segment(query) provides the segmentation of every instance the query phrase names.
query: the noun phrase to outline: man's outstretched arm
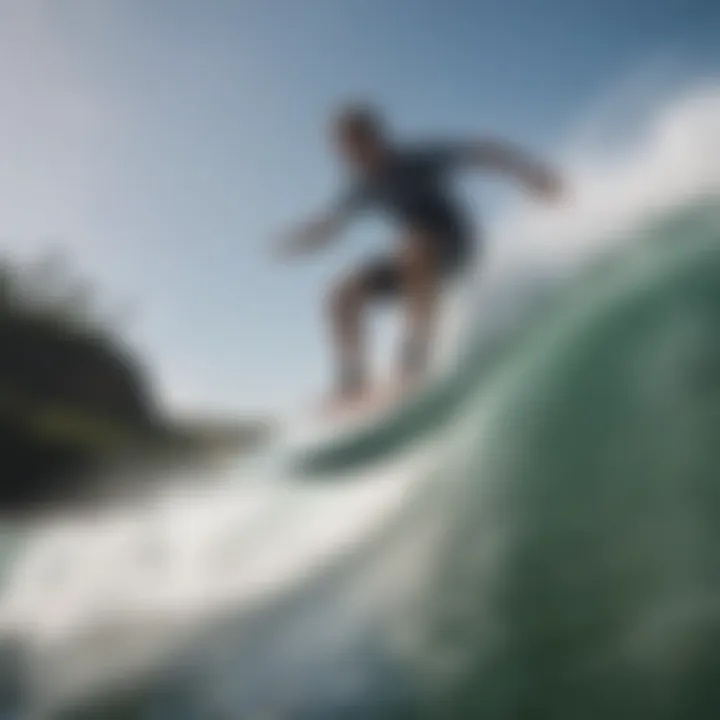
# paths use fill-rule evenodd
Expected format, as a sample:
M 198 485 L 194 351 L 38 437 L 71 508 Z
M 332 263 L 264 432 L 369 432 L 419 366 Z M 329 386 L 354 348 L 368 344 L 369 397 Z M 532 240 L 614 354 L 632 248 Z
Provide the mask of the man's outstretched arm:
M 345 226 L 345 218 L 342 214 L 334 212 L 316 217 L 281 235 L 276 247 L 277 253 L 284 258 L 291 259 L 323 248 L 339 237 Z
M 278 252 L 283 257 L 290 259 L 321 249 L 340 237 L 349 221 L 367 204 L 368 199 L 364 187 L 350 187 L 336 200 L 328 211 L 302 224 L 281 237 Z
M 466 144 L 463 148 L 463 159 L 473 167 L 480 169 L 486 169 L 512 176 L 535 193 L 549 199 L 555 199 L 560 196 L 563 188 L 562 180 L 556 171 L 538 160 L 525 151 L 508 142 L 492 139 L 479 139 Z

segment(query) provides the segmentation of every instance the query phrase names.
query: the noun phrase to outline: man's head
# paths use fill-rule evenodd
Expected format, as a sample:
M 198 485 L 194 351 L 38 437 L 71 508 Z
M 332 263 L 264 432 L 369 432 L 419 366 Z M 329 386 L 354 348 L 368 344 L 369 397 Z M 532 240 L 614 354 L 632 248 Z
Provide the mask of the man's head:
M 382 121 L 378 114 L 370 107 L 358 105 L 343 107 L 334 118 L 332 128 L 333 139 L 342 157 L 355 169 L 366 172 L 371 171 L 379 166 L 385 157 L 388 145 L 385 129 Z

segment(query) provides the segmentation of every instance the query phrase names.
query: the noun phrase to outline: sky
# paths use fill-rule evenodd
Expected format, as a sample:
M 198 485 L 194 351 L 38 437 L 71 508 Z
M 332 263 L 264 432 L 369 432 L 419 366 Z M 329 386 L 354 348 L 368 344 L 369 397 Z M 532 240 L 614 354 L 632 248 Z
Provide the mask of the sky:
M 625 97 L 663 85 L 671 74 L 697 82 L 716 76 L 720 59 L 720 6 L 713 0 L 425 0 L 15 0 L 0 0 L 0 236 L 2 251 L 24 259 L 56 246 L 68 253 L 71 266 L 97 285 L 100 309 L 111 315 L 129 307 L 126 334 L 149 368 L 161 394 L 171 408 L 243 413 L 284 406 L 290 398 L 311 397 L 328 379 L 329 361 L 322 303 L 324 289 L 348 265 L 392 242 L 389 228 L 372 219 L 356 224 L 336 250 L 296 266 L 278 265 L 268 252 L 272 236 L 333 200 L 341 175 L 326 143 L 327 115 L 345 100 L 366 99 L 381 107 L 397 133 L 408 136 L 504 135 L 549 158 L 560 158 L 566 144 L 624 89 Z M 462 186 L 478 213 L 492 215 L 496 191 L 480 182 Z

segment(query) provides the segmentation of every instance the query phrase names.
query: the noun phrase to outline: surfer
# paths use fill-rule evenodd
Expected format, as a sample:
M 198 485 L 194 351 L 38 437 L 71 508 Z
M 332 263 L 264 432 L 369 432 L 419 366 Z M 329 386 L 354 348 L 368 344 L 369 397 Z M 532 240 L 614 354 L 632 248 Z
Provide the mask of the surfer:
M 463 168 L 487 169 L 510 175 L 539 196 L 552 200 L 560 194 L 561 183 L 554 171 L 508 143 L 489 139 L 421 144 L 409 146 L 397 144 L 374 109 L 352 105 L 341 110 L 333 120 L 330 133 L 333 143 L 350 172 L 353 182 L 326 213 L 310 221 L 282 238 L 281 255 L 289 259 L 320 248 L 339 236 L 347 222 L 362 209 L 377 209 L 387 214 L 400 225 L 399 242 L 395 251 L 371 260 L 342 278 L 329 295 L 329 313 L 338 369 L 337 388 L 334 399 L 341 407 L 365 399 L 368 391 L 362 316 L 368 304 L 376 300 L 402 300 L 406 315 L 406 332 L 401 349 L 396 387 L 405 388 L 423 378 L 432 344 L 437 303 L 443 287 L 472 264 L 476 251 L 472 223 L 448 186 L 448 175 Z

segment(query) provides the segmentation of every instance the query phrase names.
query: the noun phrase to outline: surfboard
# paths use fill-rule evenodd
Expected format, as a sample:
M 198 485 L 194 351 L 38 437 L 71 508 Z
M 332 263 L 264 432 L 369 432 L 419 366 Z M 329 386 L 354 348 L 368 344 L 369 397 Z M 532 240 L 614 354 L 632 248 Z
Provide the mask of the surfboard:
M 311 401 L 291 417 L 286 417 L 281 436 L 281 445 L 294 452 L 331 445 L 345 438 L 351 437 L 380 422 L 410 401 L 416 394 L 408 392 L 401 396 L 397 391 L 393 394 L 388 386 L 376 386 L 362 398 L 355 402 L 343 403 L 335 403 L 332 398 L 325 397 Z

